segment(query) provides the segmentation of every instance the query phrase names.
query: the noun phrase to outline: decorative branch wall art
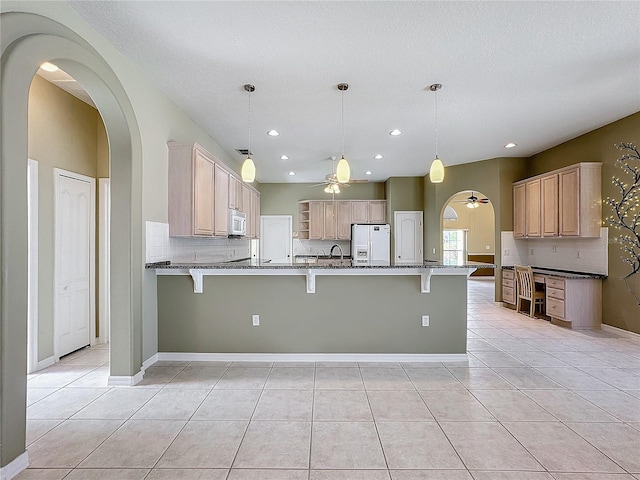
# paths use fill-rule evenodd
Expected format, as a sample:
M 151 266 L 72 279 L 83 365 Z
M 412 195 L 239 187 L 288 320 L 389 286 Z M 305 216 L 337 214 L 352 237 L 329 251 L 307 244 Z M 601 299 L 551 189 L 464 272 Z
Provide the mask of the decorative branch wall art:
M 640 272 L 640 153 L 635 145 L 628 143 L 621 143 L 614 146 L 625 153 L 614 163 L 626 174 L 624 179 L 614 176 L 611 183 L 617 188 L 619 193 L 616 198 L 607 197 L 605 202 L 612 208 L 612 214 L 606 220 L 607 224 L 615 228 L 619 233 L 613 238 L 622 251 L 621 259 L 630 266 L 631 271 L 622 278 L 626 288 L 635 299 L 636 303 L 640 306 L 640 295 L 633 291 L 628 282 L 630 277 Z

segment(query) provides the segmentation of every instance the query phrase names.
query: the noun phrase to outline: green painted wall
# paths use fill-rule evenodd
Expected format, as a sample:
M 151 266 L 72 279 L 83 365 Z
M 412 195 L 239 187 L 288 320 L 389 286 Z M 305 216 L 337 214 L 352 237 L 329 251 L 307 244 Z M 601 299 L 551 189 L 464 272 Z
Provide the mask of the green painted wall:
M 280 183 L 276 184 L 261 184 L 257 186 L 261 194 L 261 215 L 293 215 L 293 231 L 297 232 L 299 223 L 298 210 L 298 202 L 302 200 L 331 200 L 331 195 L 324 192 L 322 187 L 311 184 L 296 184 Z M 371 182 L 352 184 L 348 187 L 342 188 L 342 192 L 334 197 L 338 200 L 385 199 L 384 183 Z
M 158 276 L 159 350 L 163 352 L 309 353 L 466 353 L 466 276 L 434 276 L 431 281 L 431 294 L 420 293 L 420 276 L 316 276 L 316 294 L 306 294 L 305 276 L 204 276 L 204 293 L 193 294 L 193 282 L 189 276 Z M 422 314 L 430 314 L 430 327 L 421 327 Z M 260 327 L 252 327 L 252 314 L 260 314 Z
M 38 339 L 39 361 L 54 355 L 53 321 L 54 281 L 54 167 L 96 178 L 99 171 L 107 176 L 109 171 L 108 145 L 102 140 L 106 135 L 103 123 L 97 110 L 36 75 L 32 82 L 29 94 L 29 158 L 38 161 L 39 202 L 38 209 L 38 248 L 39 260 L 38 264 L 39 326 Z M 96 321 L 98 320 L 97 283 L 97 248 L 98 232 L 96 211 Z
M 619 191 L 611 184 L 612 176 L 623 178 L 628 182 L 630 178 L 615 163 L 622 153 L 613 145 L 622 142 L 640 145 L 640 113 L 636 113 L 538 154 L 530 159 L 527 177 L 535 175 L 580 162 L 603 162 L 602 175 L 602 197 L 620 198 Z M 640 307 L 625 287 L 622 278 L 630 272 L 629 266 L 621 260 L 622 253 L 614 239 L 618 232 L 610 227 L 608 252 L 609 276 L 603 283 L 603 323 L 640 334 Z M 629 287 L 640 296 L 640 273 L 629 278 Z M 612 214 L 609 206 L 603 205 L 603 218 Z
M 394 212 L 399 211 L 423 211 L 424 185 L 422 177 L 390 177 L 385 183 L 385 194 L 387 201 L 386 210 L 387 221 L 391 227 L 391 258 L 395 258 L 394 225 Z

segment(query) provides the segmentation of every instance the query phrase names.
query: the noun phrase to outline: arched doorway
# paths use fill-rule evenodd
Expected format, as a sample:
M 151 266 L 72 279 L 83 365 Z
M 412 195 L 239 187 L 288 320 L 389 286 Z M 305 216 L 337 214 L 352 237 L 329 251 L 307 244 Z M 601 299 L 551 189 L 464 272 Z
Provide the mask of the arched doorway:
M 44 61 L 54 62 L 82 84 L 93 99 L 106 126 L 110 150 L 112 208 L 117 214 L 112 217 L 111 294 L 111 375 L 131 377 L 139 370 L 141 362 L 141 307 L 142 273 L 141 168 L 142 160 L 140 136 L 134 113 L 120 81 L 98 52 L 65 26 L 46 18 L 29 13 L 10 12 L 2 14 L 0 102 L 2 106 L 0 126 L 0 294 L 0 362 L 2 366 L 0 381 L 0 467 L 4 468 L 11 464 L 14 471 L 20 471 L 28 462 L 25 446 L 27 329 L 27 178 L 28 136 L 27 113 L 29 87 L 36 71 Z
M 458 262 L 475 261 L 490 263 L 495 263 L 496 253 L 495 212 L 491 200 L 481 192 L 468 190 L 463 190 L 451 196 L 444 205 L 441 213 L 443 261 Z M 483 280 L 483 292 L 491 292 L 491 297 L 495 288 L 494 269 L 478 269 L 471 275 L 470 280 Z

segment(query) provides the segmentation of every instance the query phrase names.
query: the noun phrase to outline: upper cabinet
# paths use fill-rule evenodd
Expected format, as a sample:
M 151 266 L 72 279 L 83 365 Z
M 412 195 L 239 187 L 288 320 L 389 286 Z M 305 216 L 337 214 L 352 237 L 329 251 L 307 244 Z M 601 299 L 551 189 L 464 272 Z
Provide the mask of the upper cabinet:
M 530 181 L 525 184 L 525 195 L 526 209 L 525 213 L 526 223 L 526 237 L 541 237 L 541 179 L 536 179 Z
M 168 142 L 168 197 L 169 231 L 170 236 L 193 236 L 224 237 L 228 236 L 229 207 L 241 209 L 246 189 L 247 203 L 250 212 L 255 216 L 251 218 L 252 238 L 258 238 L 256 224 L 259 220 L 259 193 L 254 189 L 242 183 L 228 167 L 217 159 L 198 144 L 187 144 L 175 142 Z M 251 195 L 256 196 L 252 201 Z
M 545 237 L 549 237 L 558 236 L 559 231 L 558 228 L 558 174 L 553 174 L 543 177 L 541 180 L 541 186 L 542 236 Z
M 351 223 L 385 223 L 386 217 L 386 200 L 327 201 L 319 200 L 299 201 L 299 231 L 298 238 L 303 239 L 330 240 L 351 240 Z
M 514 216 L 514 223 L 513 227 L 514 237 L 519 238 L 525 237 L 526 233 L 526 200 L 525 202 L 526 192 L 525 190 L 526 186 L 523 182 L 518 184 L 514 184 L 513 188 Z
M 602 211 L 601 202 L 601 163 L 590 162 L 577 164 L 514 183 L 513 190 L 514 212 L 514 238 L 554 237 L 599 237 Z

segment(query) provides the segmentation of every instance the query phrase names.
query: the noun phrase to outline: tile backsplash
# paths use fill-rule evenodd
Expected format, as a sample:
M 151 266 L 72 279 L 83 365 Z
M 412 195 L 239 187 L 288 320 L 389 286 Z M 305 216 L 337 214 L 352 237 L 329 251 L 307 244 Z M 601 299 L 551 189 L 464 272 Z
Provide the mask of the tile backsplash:
M 340 245 L 344 256 L 350 255 L 350 241 L 337 240 L 315 240 L 293 239 L 293 255 L 317 255 L 322 250 L 325 254 L 329 254 L 332 246 L 336 244 Z M 334 252 L 336 256 L 338 253 L 337 248 Z
M 169 237 L 169 227 L 167 223 L 152 222 L 146 221 L 146 263 L 170 260 L 174 262 L 220 262 L 251 257 L 251 240 L 239 238 L 226 239 L 178 237 Z
M 518 264 L 560 269 L 580 272 L 595 273 L 608 275 L 608 255 L 607 251 L 608 239 L 608 228 L 602 227 L 599 238 L 551 238 L 515 239 L 511 231 L 501 231 L 502 265 L 506 266 Z

